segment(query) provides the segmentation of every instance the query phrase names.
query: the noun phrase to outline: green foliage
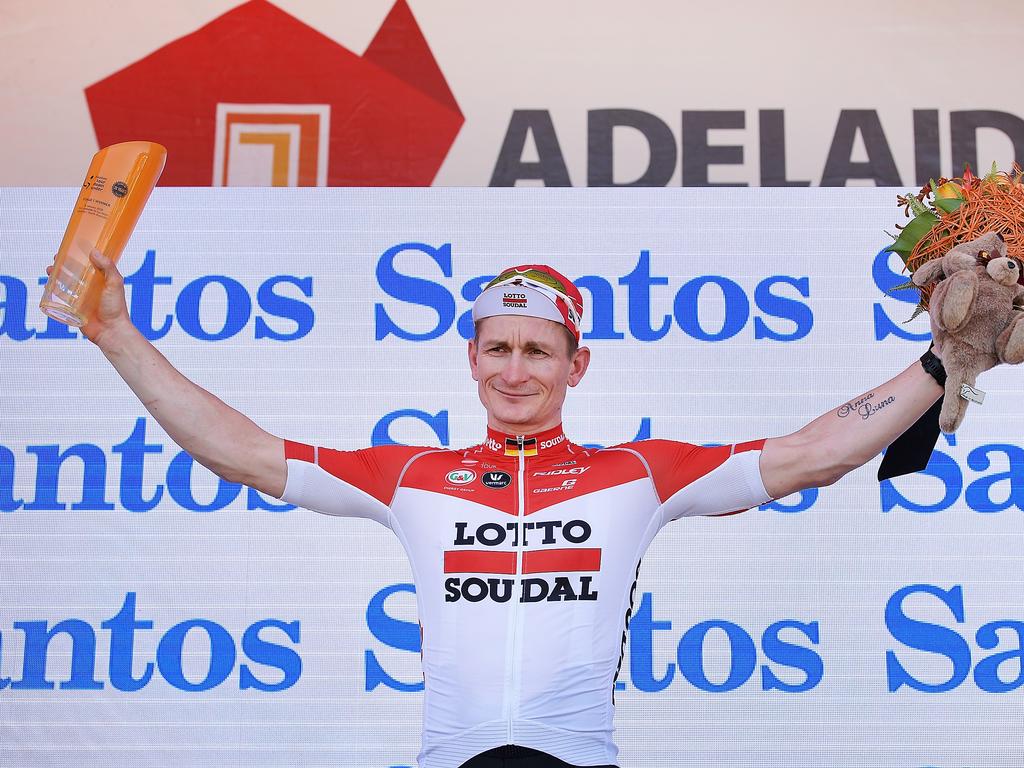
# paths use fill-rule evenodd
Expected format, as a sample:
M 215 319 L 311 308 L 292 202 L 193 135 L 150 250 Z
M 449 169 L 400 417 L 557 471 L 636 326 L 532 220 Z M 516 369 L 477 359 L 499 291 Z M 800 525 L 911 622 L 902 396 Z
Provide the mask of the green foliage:
M 905 283 L 898 285 L 885 291 L 888 293 L 892 293 L 898 290 L 902 290 L 912 288 L 918 288 L 918 286 L 911 280 Z
M 957 197 L 953 198 L 948 198 L 936 199 L 934 202 L 935 207 L 946 213 L 952 213 L 958 209 L 965 201 L 963 197 Z
M 932 228 L 939 220 L 938 216 L 926 208 L 923 212 L 918 214 L 902 229 L 898 238 L 887 250 L 898 253 L 906 264 L 911 253 L 916 245 Z

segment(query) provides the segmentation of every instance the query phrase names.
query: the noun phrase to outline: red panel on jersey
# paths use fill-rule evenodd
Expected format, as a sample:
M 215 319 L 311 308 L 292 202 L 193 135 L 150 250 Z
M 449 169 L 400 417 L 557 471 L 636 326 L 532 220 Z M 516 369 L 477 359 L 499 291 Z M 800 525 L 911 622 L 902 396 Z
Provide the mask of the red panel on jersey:
M 451 550 L 444 552 L 444 573 L 463 573 L 467 572 L 501 574 L 516 574 L 516 552 L 495 551 Z
M 512 515 L 517 515 L 517 472 L 515 462 L 511 460 L 486 462 L 465 458 L 468 454 L 452 451 L 440 451 L 424 457 L 413 464 L 402 479 L 402 486 L 460 498 Z M 485 479 L 491 482 L 491 487 L 484 484 Z
M 738 443 L 735 447 L 728 445 L 707 447 L 666 440 L 648 440 L 617 446 L 634 450 L 643 455 L 650 467 L 659 498 L 663 503 L 679 490 L 712 471 L 726 461 L 732 453 L 762 449 L 765 439 Z
M 564 501 L 647 477 L 646 467 L 632 454 L 620 451 L 601 452 L 579 459 L 576 465 L 557 467 L 547 464 L 538 465 L 528 461 L 526 475 L 526 514 L 529 515 Z
M 402 472 L 411 458 L 431 448 L 392 445 L 375 447 L 353 451 L 341 451 L 324 447 L 317 448 L 304 444 L 285 440 L 285 457 L 317 464 L 332 475 L 372 496 L 385 505 L 390 505 Z
M 566 549 L 553 549 L 524 551 L 523 568 L 523 574 L 577 571 L 600 571 L 601 548 L 568 548 Z

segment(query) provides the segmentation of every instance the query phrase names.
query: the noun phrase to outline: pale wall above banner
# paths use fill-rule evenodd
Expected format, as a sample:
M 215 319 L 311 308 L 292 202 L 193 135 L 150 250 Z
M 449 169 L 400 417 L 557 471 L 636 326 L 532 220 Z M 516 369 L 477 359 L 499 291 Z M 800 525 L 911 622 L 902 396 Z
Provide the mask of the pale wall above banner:
M 764 3 L 551 3 L 533 0 L 512 4 L 458 0 L 370 0 L 358 3 L 311 3 L 298 0 L 189 0 L 167 4 L 141 2 L 112 14 L 66 0 L 45 4 L 6 0 L 0 95 L 8 105 L 0 145 L 0 184 L 11 186 L 75 185 L 84 161 L 101 145 L 136 139 L 159 141 L 170 150 L 164 186 L 608 186 L 919 186 L 932 177 L 960 175 L 966 162 L 978 172 L 1024 160 L 1024 97 L 1010 83 L 1024 7 L 1014 0 L 971 3 L 937 0 L 926 8 L 880 0 L 850 4 Z

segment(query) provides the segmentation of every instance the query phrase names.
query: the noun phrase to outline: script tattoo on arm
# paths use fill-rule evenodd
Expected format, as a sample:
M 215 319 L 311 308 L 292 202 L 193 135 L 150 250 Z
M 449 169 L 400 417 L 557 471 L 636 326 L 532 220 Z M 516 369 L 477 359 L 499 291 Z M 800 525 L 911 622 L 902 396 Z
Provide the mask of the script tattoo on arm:
M 877 402 L 870 402 L 874 397 L 874 393 L 870 393 L 854 401 L 841 405 L 837 410 L 837 414 L 839 418 L 845 418 L 852 414 L 859 414 L 862 420 L 866 420 L 887 406 L 892 405 L 895 401 L 895 396 L 890 396 Z

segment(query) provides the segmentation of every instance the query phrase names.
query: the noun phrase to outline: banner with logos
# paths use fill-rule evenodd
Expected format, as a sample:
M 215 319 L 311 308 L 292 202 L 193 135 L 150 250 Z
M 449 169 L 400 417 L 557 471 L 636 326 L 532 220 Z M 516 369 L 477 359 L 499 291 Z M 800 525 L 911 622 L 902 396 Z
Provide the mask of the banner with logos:
M 891 289 L 905 281 L 898 258 L 882 251 L 899 212 L 893 189 L 654 190 L 168 189 L 156 190 L 121 261 L 133 322 L 181 372 L 280 437 L 346 449 L 390 443 L 467 447 L 483 440 L 485 420 L 466 361 L 471 302 L 490 278 L 511 263 L 549 263 L 572 278 L 587 299 L 583 341 L 594 351 L 591 369 L 566 401 L 565 430 L 575 442 L 601 446 L 651 437 L 717 444 L 786 434 L 845 402 L 858 417 L 857 397 L 915 363 L 930 338 L 925 317 L 909 322 L 917 292 Z M 91 343 L 37 311 L 46 267 L 60 239 L 77 189 L 0 189 L 0 762 L 12 765 L 317 765 L 410 766 L 418 753 L 422 682 L 413 578 L 398 540 L 371 521 L 320 516 L 215 477 L 173 444 Z M 679 520 L 662 530 L 643 560 L 615 701 L 621 766 L 1011 766 L 1024 764 L 1019 725 L 1024 697 L 1024 577 L 1024 419 L 1019 411 L 1023 371 L 1001 366 L 979 380 L 987 396 L 955 435 L 943 435 L 926 470 L 879 485 L 876 459 L 829 487 L 809 489 L 732 518 Z
M 144 139 L 167 145 L 169 157 L 162 184 L 172 186 L 722 186 L 914 186 L 941 177 L 1024 161 L 1024 98 L 1012 82 L 1024 9 L 1017 0 L 935 0 L 927 5 L 871 0 L 851 4 L 651 2 L 625 5 L 609 0 L 558 3 L 525 0 L 512 4 L 471 0 L 368 0 L 340 3 L 276 0 L 179 0 L 173 3 L 137 2 L 106 12 L 73 0 L 5 0 L 0 11 L 0 97 L 7 106 L 0 148 L 0 186 L 55 186 L 80 184 L 92 152 L 114 142 Z

